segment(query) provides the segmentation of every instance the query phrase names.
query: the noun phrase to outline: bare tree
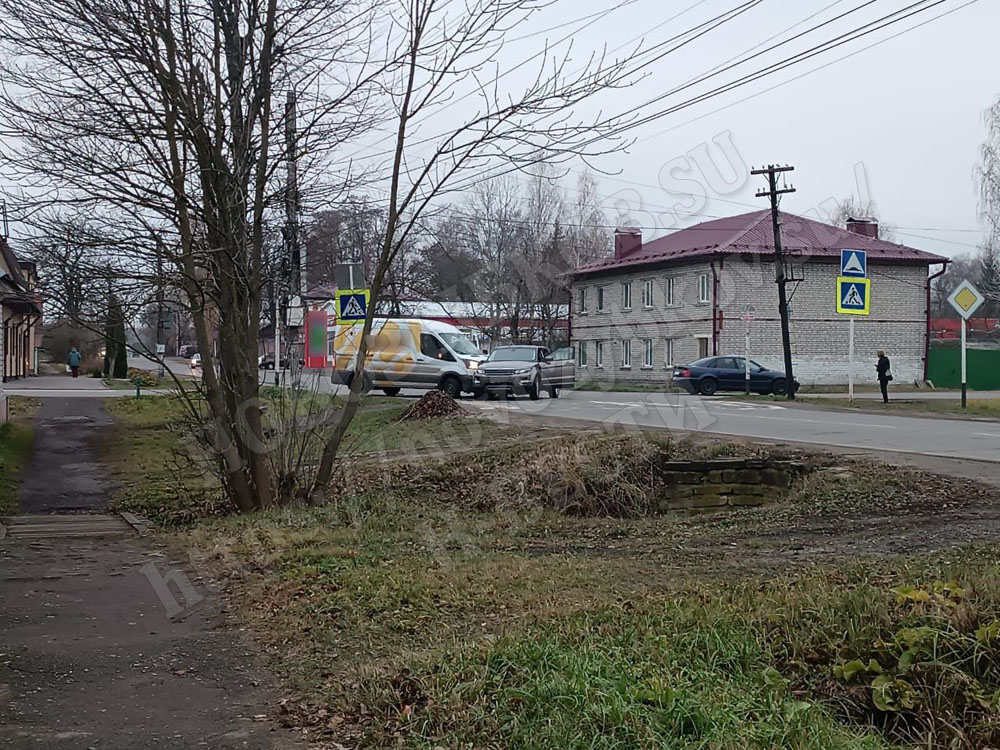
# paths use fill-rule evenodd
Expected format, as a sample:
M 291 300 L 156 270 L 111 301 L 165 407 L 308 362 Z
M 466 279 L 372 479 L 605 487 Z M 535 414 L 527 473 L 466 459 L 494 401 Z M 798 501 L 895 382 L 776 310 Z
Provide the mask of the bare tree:
M 574 107 L 597 92 L 627 82 L 625 65 L 596 59 L 580 73 L 569 74 L 569 51 L 556 58 L 542 53 L 534 77 L 520 93 L 501 91 L 498 77 L 484 81 L 484 70 L 502 47 L 504 35 L 544 4 L 544 0 L 481 0 L 458 8 L 432 0 L 408 0 L 390 14 L 402 37 L 390 56 L 405 61 L 386 86 L 396 111 L 388 176 L 387 222 L 371 287 L 374 296 L 380 295 L 388 272 L 409 235 L 419 228 L 423 215 L 437 198 L 470 183 L 460 180 L 471 169 L 483 169 L 500 158 L 513 168 L 523 169 L 538 163 L 569 158 L 589 149 L 607 150 L 601 138 L 610 135 L 620 123 L 601 120 L 595 124 L 575 119 Z M 359 406 L 374 310 L 370 310 L 364 324 L 348 400 L 324 450 L 310 497 L 316 502 L 324 496 L 333 472 L 335 458 L 348 426 Z M 469 85 L 477 98 L 477 109 L 468 117 L 449 113 L 449 126 L 438 136 L 426 137 L 417 150 L 415 130 L 448 107 L 463 85 Z
M 879 227 L 879 239 L 891 242 L 896 241 L 896 229 L 895 225 L 881 220 L 877 204 L 872 200 L 860 202 L 852 198 L 841 200 L 837 205 L 835 209 L 829 212 L 828 219 L 832 224 L 841 228 L 847 228 L 848 219 L 868 219 L 876 221 Z
M 285 193 L 278 174 L 287 157 L 313 162 L 364 125 L 359 96 L 371 81 L 396 65 L 392 58 L 372 64 L 366 54 L 376 8 L 358 0 L 263 0 L 259 2 L 203 0 L 0 0 L 0 104 L 11 139 L 0 151 L 0 162 L 36 196 L 22 211 L 27 220 L 44 207 L 73 208 L 107 224 L 116 224 L 131 241 L 118 243 L 105 271 L 117 281 L 116 294 L 132 316 L 150 302 L 159 260 L 189 306 L 203 363 L 204 391 L 214 429 L 208 433 L 227 495 L 241 511 L 270 506 L 278 495 L 266 453 L 256 369 L 268 223 L 281 216 Z M 283 140 L 286 94 L 311 90 L 308 106 L 299 107 L 295 155 L 286 153 Z M 195 413 L 199 401 L 190 399 L 188 407 Z
M 996 250 L 1000 247 L 1000 98 L 984 114 L 987 136 L 980 149 L 980 163 L 977 169 L 980 198 L 980 214 L 986 224 L 987 236 L 981 254 L 981 263 L 980 274 L 981 290 L 989 299 L 986 314 L 1000 315 L 1000 251 Z

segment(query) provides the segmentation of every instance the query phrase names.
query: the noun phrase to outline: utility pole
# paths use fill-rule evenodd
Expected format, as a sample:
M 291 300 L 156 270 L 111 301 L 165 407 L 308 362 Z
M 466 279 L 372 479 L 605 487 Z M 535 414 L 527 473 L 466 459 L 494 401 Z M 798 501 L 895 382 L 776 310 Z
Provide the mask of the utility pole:
M 781 195 L 796 192 L 794 187 L 778 187 L 778 174 L 794 171 L 794 167 L 769 165 L 766 169 L 753 170 L 751 174 L 755 176 L 766 175 L 768 180 L 768 189 L 756 192 L 757 197 L 766 197 L 770 198 L 775 255 L 775 271 L 778 290 L 783 352 L 786 378 L 786 395 L 789 400 L 794 400 L 795 396 L 793 366 L 792 362 L 787 295 L 787 278 L 781 241 L 781 223 L 779 213 L 779 199 Z
M 158 241 L 156 281 L 157 287 L 156 303 L 157 307 L 156 328 L 156 353 L 159 360 L 159 378 L 165 378 L 165 368 L 163 360 L 166 355 L 165 325 L 164 314 L 163 271 L 163 259 L 162 246 Z
M 286 179 L 285 196 L 285 216 L 283 257 L 277 265 L 281 277 L 277 284 L 282 289 L 276 293 L 275 310 L 275 385 L 281 384 L 281 342 L 279 329 L 289 311 L 289 291 L 292 298 L 304 306 L 305 274 L 299 247 L 298 216 L 299 208 L 297 154 L 297 104 L 294 89 L 286 94 L 285 118 Z M 292 359 L 296 358 L 294 347 L 290 347 L 289 366 L 294 372 Z M 291 334 L 285 346 L 291 344 Z

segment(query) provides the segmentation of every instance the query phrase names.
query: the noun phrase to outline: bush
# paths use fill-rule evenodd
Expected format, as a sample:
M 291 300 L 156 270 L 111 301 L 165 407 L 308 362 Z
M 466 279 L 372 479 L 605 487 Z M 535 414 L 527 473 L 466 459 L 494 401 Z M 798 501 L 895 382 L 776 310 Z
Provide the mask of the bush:
M 160 382 L 158 377 L 155 373 L 137 368 L 129 368 L 127 372 L 127 380 L 134 382 L 138 380 L 143 387 L 154 387 L 158 386 Z

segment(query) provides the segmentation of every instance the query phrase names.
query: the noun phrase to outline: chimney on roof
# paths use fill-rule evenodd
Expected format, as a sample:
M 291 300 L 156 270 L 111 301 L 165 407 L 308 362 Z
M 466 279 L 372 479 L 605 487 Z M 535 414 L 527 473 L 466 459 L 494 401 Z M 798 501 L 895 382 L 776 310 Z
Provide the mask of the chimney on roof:
M 874 239 L 878 239 L 879 233 L 879 225 L 877 220 L 866 218 L 859 218 L 849 217 L 846 221 L 846 227 L 847 231 L 865 236 Z
M 615 251 L 614 256 L 617 261 L 638 251 L 642 248 L 642 234 L 640 228 L 630 227 L 618 227 L 615 232 Z

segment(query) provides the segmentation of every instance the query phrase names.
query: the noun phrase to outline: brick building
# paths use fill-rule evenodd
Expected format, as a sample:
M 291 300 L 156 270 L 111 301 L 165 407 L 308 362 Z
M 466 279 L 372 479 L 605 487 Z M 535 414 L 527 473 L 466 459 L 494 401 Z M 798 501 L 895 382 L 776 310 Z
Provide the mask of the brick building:
M 764 210 L 702 223 L 644 244 L 639 229 L 621 229 L 616 232 L 614 256 L 574 270 L 572 285 L 572 339 L 577 347 L 578 379 L 605 382 L 664 383 L 670 376 L 670 366 L 717 354 L 744 354 L 746 325 L 740 318 L 748 304 L 756 308 L 751 328 L 751 358 L 765 366 L 783 370 L 771 213 Z M 925 379 L 929 336 L 930 266 L 939 264 L 941 273 L 949 259 L 879 239 L 877 222 L 852 219 L 847 230 L 783 212 L 782 236 L 789 275 L 802 280 L 789 282 L 792 352 L 796 378 L 804 384 L 845 383 L 848 371 L 848 316 L 836 314 L 836 287 L 841 249 L 856 249 L 868 252 L 868 275 L 871 280 L 871 315 L 856 320 L 856 380 L 874 379 L 875 351 L 883 348 L 892 361 L 897 382 Z

